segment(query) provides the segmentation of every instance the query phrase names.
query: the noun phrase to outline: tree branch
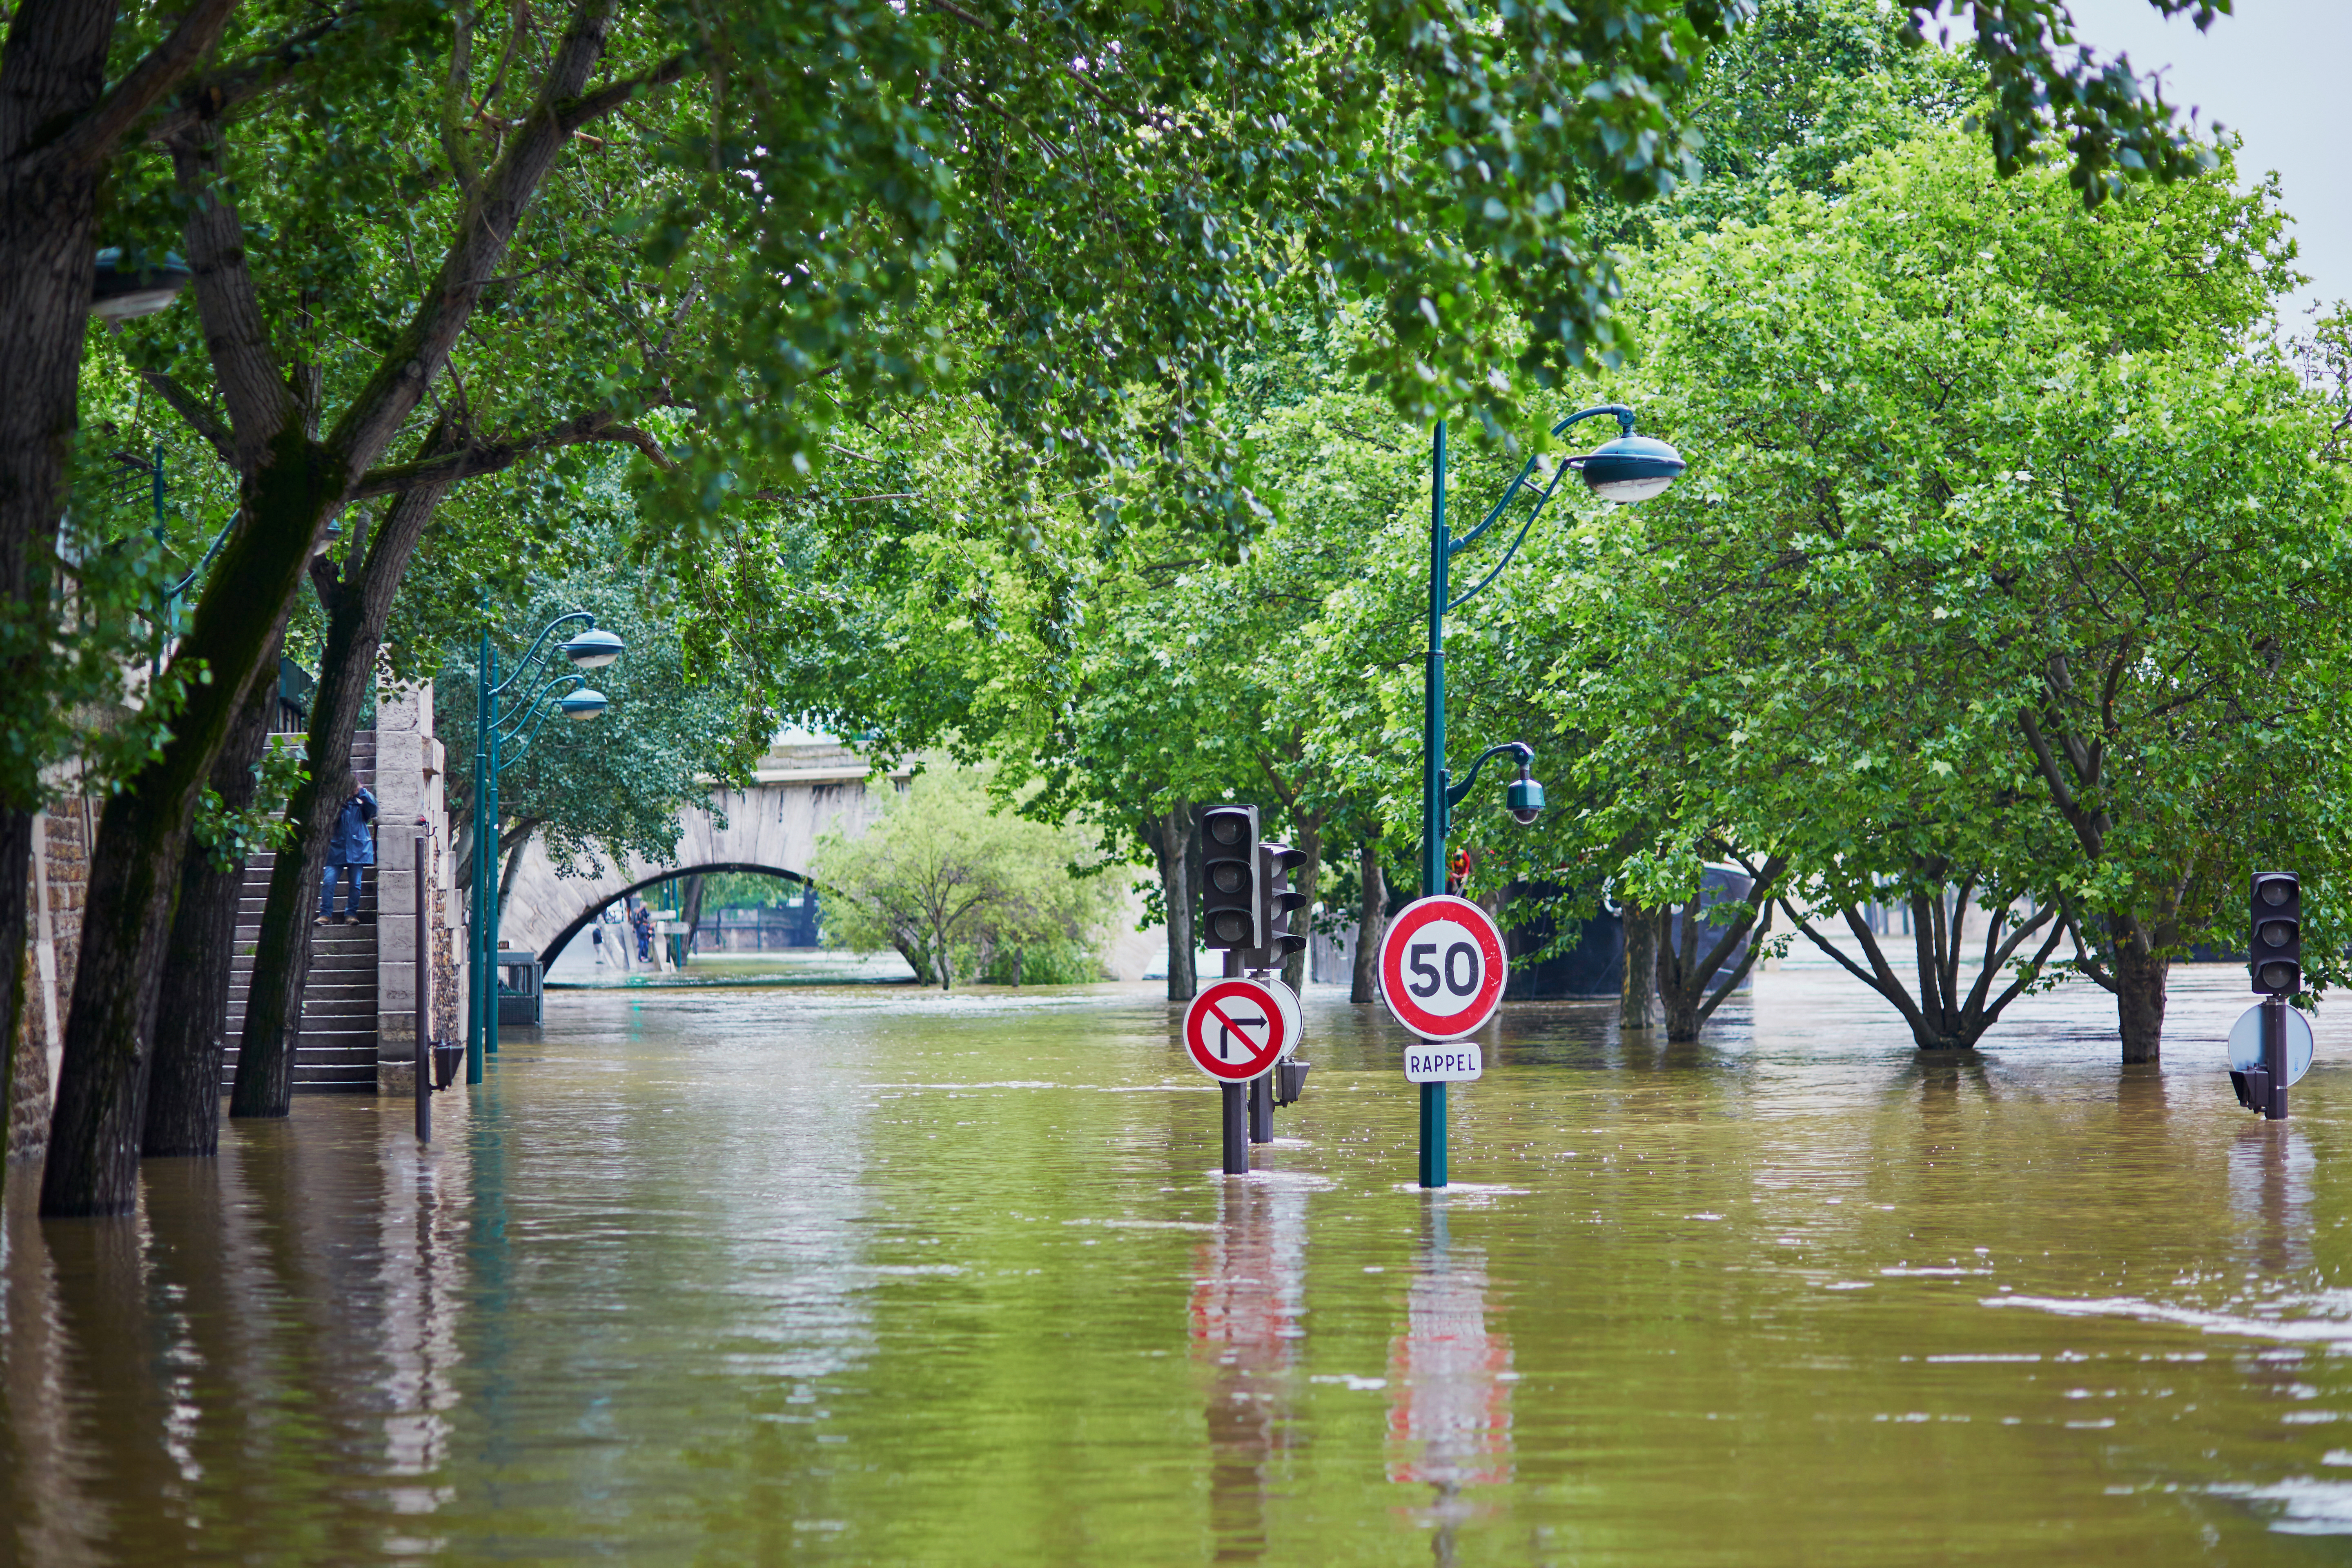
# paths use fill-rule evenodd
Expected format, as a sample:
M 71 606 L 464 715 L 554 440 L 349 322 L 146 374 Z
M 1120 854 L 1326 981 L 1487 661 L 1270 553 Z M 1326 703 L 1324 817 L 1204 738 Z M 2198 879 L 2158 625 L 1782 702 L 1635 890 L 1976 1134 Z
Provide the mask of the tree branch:
M 673 83 L 684 75 L 689 58 L 682 53 L 673 56 L 642 76 L 621 79 L 565 105 L 560 112 L 558 123 L 566 135 L 622 106 L 636 94 Z
M 164 143 L 194 129 L 202 121 L 218 121 L 247 102 L 284 83 L 295 69 L 317 54 L 317 46 L 333 32 L 352 21 L 357 14 L 347 10 L 294 33 L 270 47 L 186 84 L 171 108 L 147 121 L 142 132 L 145 142 Z
M 234 465 L 242 476 L 260 468 L 271 442 L 300 415 L 288 382 L 280 372 L 249 268 L 241 217 L 226 194 L 217 128 L 205 122 L 170 145 L 177 184 L 188 202 L 184 233 L 207 352 L 228 416 Z
M 425 289 L 411 318 L 327 439 L 345 485 L 355 482 L 392 440 L 446 364 L 450 352 L 505 254 L 527 207 L 569 140 L 561 108 L 576 100 L 604 51 L 612 23 L 613 0 L 578 0 L 531 109 L 460 216 L 456 235 L 432 283 Z
M 451 451 L 402 464 L 372 468 L 353 483 L 347 499 L 356 500 L 403 491 L 425 484 L 449 484 L 509 468 L 531 454 L 570 446 L 598 442 L 630 443 L 658 467 L 667 470 L 675 466 L 647 432 L 634 426 L 619 424 L 608 411 L 581 415 L 550 429 L 496 442 L 470 442 Z
M 137 121 L 146 115 L 217 43 L 237 0 L 195 0 L 173 28 L 121 81 L 85 113 L 68 124 L 54 140 L 33 152 L 36 160 L 74 170 L 86 170 L 104 161 Z
M 140 371 L 141 378 L 154 390 L 194 432 L 208 443 L 223 462 L 234 470 L 239 466 L 231 432 L 211 407 L 167 372 L 148 368 Z

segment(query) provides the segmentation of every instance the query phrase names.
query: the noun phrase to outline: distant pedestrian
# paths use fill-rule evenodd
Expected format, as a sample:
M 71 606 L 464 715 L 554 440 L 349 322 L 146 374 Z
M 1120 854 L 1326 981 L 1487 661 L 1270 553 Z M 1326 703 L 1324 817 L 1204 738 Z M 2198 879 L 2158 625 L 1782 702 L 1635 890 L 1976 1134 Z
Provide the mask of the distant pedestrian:
M 377 816 L 377 799 L 365 785 L 357 787 L 338 811 L 329 845 L 317 923 L 347 923 L 358 916 L 363 884 L 363 868 L 375 863 L 374 842 L 369 827 Z M 343 915 L 333 915 L 334 894 L 340 874 L 347 890 Z
M 652 959 L 652 947 L 655 931 L 655 924 L 648 907 L 640 901 L 633 905 L 630 913 L 630 923 L 636 935 L 638 957 L 641 962 L 650 963 Z

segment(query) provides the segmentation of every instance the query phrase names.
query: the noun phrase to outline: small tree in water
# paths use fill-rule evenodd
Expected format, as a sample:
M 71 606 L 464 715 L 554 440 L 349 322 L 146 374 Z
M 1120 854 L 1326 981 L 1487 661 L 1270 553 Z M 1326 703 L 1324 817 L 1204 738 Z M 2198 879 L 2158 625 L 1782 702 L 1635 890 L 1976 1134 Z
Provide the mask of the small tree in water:
M 920 983 L 950 989 L 960 973 L 968 978 L 1048 981 L 1091 979 L 1100 975 L 1099 946 L 1115 891 L 1103 880 L 1073 871 L 1083 837 L 1000 810 L 976 772 L 945 769 L 922 773 L 860 837 L 829 833 L 819 838 L 812 867 L 822 895 L 825 942 L 866 952 L 893 949 L 905 957 Z

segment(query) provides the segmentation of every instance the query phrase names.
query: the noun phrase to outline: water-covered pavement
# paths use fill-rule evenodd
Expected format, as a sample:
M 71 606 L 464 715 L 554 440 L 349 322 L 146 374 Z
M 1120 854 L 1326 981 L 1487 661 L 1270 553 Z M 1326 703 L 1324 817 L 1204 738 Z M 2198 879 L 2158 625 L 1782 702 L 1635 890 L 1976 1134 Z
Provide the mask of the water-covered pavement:
M 1483 1081 L 1454 1090 L 1454 1190 L 1412 1189 L 1415 1100 L 1393 1066 L 1402 1036 L 1327 992 L 1308 999 L 1310 1089 L 1251 1178 L 1216 1176 L 1214 1091 L 1182 1063 L 1167 1004 L 1142 988 L 977 997 L 877 988 L 556 993 L 541 1038 L 515 1036 L 472 1100 L 439 1096 L 442 1139 L 420 1156 L 401 1103 L 306 1099 L 289 1124 L 232 1127 L 218 1162 L 151 1163 L 136 1223 L 37 1223 L 24 1173 L 11 1177 L 0 1290 L 0 1561 L 837 1563 L 1811 1564 L 2342 1562 L 2352 1530 L 2352 1296 L 2343 1282 L 2352 1030 L 2321 1020 L 2319 1060 L 2282 1126 L 2241 1112 L 2220 1069 L 2220 1036 L 2248 998 L 2240 969 L 2180 972 L 2162 1072 L 2116 1067 L 2111 1003 L 2089 990 L 2034 999 L 1982 1054 L 1922 1061 L 1873 999 L 1831 971 L 1786 969 L 1694 1047 L 1621 1046 L 1606 1004 L 1507 1008 Z

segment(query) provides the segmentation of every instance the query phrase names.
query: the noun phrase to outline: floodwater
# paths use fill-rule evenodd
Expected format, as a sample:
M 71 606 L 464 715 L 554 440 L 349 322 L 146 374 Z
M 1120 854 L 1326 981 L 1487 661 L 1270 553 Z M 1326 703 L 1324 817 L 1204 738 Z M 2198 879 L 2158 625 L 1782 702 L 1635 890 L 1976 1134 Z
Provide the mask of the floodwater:
M 232 1127 L 217 1162 L 151 1163 L 135 1221 L 38 1223 L 24 1172 L 10 1179 L 0 1290 L 0 1559 L 28 1563 L 524 1562 L 862 1563 L 2159 1564 L 2343 1562 L 2352 1530 L 2352 1294 L 2344 1287 L 2352 1044 L 2322 1019 L 2319 1061 L 2276 1126 L 2235 1108 L 2217 1044 L 2245 997 L 2238 970 L 2182 972 L 2162 1072 L 2115 1067 L 2110 1005 L 2096 993 L 2040 998 L 1981 1055 L 1923 1063 L 1870 999 L 1833 973 L 1790 968 L 1695 1047 L 1621 1046 L 1607 1005 L 1514 1007 L 1487 1042 L 1488 1077 L 1454 1090 L 1454 1189 L 1413 1190 L 1415 1110 L 1392 1028 L 1323 992 L 1308 999 L 1309 1089 L 1250 1178 L 1215 1175 L 1215 1095 L 1181 1059 L 1166 1004 L 1140 987 L 973 997 L 877 988 L 555 993 L 542 1036 L 513 1031 L 484 1087 L 436 1097 L 441 1139 L 420 1154 L 402 1103 L 305 1099 L 289 1123 Z

